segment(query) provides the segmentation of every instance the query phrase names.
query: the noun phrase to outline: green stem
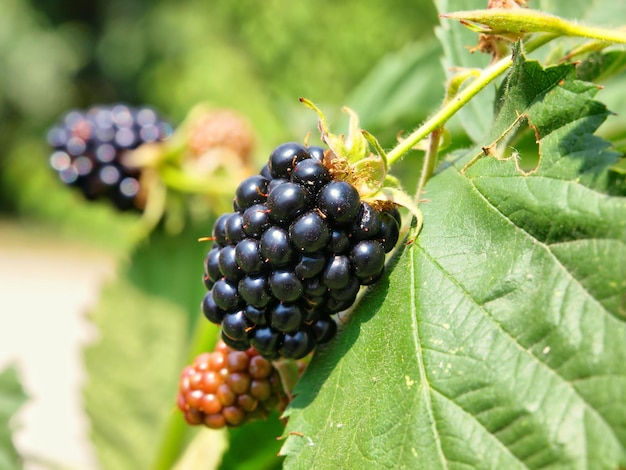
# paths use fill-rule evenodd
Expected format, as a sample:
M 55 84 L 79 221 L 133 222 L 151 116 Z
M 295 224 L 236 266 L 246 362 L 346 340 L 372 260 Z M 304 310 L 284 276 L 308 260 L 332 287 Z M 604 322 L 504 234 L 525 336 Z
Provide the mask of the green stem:
M 182 451 L 186 444 L 189 427 L 184 418 L 182 413 L 177 409 L 173 410 L 166 423 L 154 465 L 152 467 L 153 470 L 170 470 L 181 455 Z M 212 324 L 200 317 L 196 322 L 193 335 L 186 359 L 185 364 L 191 363 L 196 356 L 209 350 L 210 345 L 214 343 L 216 336 L 216 327 Z
M 436 166 L 442 129 L 437 127 L 430 135 L 430 140 L 428 149 L 425 156 L 418 186 L 415 197 L 417 202 L 418 204 L 426 183 L 433 174 Z
M 170 470 L 178 459 L 182 449 L 186 441 L 186 437 L 189 425 L 186 422 L 182 414 L 176 408 L 172 413 L 167 422 L 162 442 L 158 448 L 157 460 L 153 466 L 153 470 Z
M 145 183 L 148 189 L 146 194 L 148 194 L 145 206 L 139 223 L 135 232 L 135 237 L 137 242 L 141 241 L 147 238 L 157 225 L 162 218 L 165 211 L 165 207 L 167 198 L 167 191 L 166 187 L 162 185 L 151 168 L 144 169 L 144 177 L 141 184 Z
M 214 176 L 209 175 L 205 177 L 200 177 L 184 172 L 177 168 L 170 166 L 161 168 L 161 177 L 168 187 L 179 191 L 185 193 L 202 194 L 214 196 L 229 196 L 233 194 L 235 188 L 231 178 Z
M 446 104 L 422 125 L 408 136 L 402 139 L 402 141 L 387 154 L 389 164 L 392 165 L 407 153 L 419 142 L 436 129 L 442 127 L 447 121 L 476 95 L 490 83 L 506 71 L 512 62 L 512 57 L 506 57 L 495 63 L 487 68 L 461 92 Z
M 612 30 L 595 27 L 589 27 L 579 24 L 572 24 L 567 21 L 563 27 L 563 34 L 573 37 L 579 36 L 598 40 L 611 43 L 626 44 L 626 33 L 622 30 Z
M 464 89 L 453 98 L 442 106 L 436 113 L 417 129 L 408 136 L 402 139 L 402 141 L 387 154 L 389 165 L 393 165 L 398 160 L 411 150 L 415 145 L 436 129 L 443 127 L 448 120 L 482 90 L 489 84 L 505 72 L 512 64 L 512 55 L 494 63 L 485 69 Z M 537 37 L 526 44 L 526 52 L 531 52 L 546 43 L 557 37 L 555 34 L 545 34 Z

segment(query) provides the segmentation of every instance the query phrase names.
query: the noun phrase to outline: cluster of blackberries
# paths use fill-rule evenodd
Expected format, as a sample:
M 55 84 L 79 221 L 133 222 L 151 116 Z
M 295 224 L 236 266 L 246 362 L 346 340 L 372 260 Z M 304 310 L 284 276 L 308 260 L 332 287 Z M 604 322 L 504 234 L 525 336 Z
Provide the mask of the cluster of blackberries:
M 137 207 L 135 199 L 139 192 L 139 182 L 140 170 L 123 165 L 121 157 L 125 151 L 135 149 L 143 143 L 162 141 L 172 133 L 172 127 L 158 116 L 154 110 L 145 107 L 133 108 L 120 104 L 110 106 L 96 106 L 85 111 L 75 110 L 66 113 L 58 124 L 48 131 L 48 142 L 55 149 L 50 157 L 50 164 L 65 184 L 78 187 L 87 199 L 109 198 L 121 211 Z
M 213 227 L 213 246 L 206 256 L 204 282 L 208 290 L 202 305 L 205 316 L 214 323 L 221 324 L 223 340 L 235 349 L 245 350 L 252 344 L 265 358 L 301 358 L 308 354 L 316 345 L 330 340 L 336 332 L 336 323 L 332 315 L 347 309 L 354 303 L 361 286 L 374 283 L 383 273 L 385 256 L 395 245 L 399 237 L 400 215 L 395 207 L 379 210 L 362 201 L 356 189 L 346 181 L 335 179 L 324 163 L 324 150 L 320 147 L 305 147 L 296 143 L 286 143 L 276 148 L 259 175 L 249 177 L 237 187 L 233 212 L 219 216 Z
M 204 353 L 195 358 L 193 364 L 184 368 L 180 377 L 177 405 L 184 414 L 185 420 L 192 425 L 204 425 L 214 429 L 229 426 L 236 426 L 253 419 L 266 417 L 273 410 L 283 411 L 287 403 L 287 397 L 284 393 L 278 372 L 266 358 L 262 358 L 253 347 L 243 351 L 234 350 L 219 340 L 215 349 L 212 353 Z

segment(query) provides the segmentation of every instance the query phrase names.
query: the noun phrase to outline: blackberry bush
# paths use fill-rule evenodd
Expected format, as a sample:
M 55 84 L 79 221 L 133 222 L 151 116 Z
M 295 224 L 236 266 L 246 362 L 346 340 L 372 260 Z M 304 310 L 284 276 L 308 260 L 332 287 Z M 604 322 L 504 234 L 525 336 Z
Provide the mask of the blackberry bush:
M 361 286 L 371 284 L 380 278 L 384 270 L 385 256 L 397 243 L 400 231 L 400 217 L 394 203 L 383 199 L 365 200 L 357 187 L 365 177 L 332 149 L 315 146 L 307 147 L 295 142 L 280 144 L 271 154 L 261 173 L 249 177 L 239 184 L 234 197 L 233 212 L 219 216 L 213 228 L 212 239 L 215 243 L 205 258 L 204 283 L 209 288 L 201 307 L 207 319 L 222 326 L 222 339 L 236 349 L 246 350 L 251 344 L 264 358 L 273 359 L 281 357 L 296 359 L 306 356 L 316 345 L 331 340 L 337 330 L 335 314 L 350 308 L 355 301 Z
M 242 351 L 234 349 L 222 341 L 218 341 L 214 351 L 201 354 L 195 358 L 192 364 L 184 368 L 180 376 L 177 404 L 189 425 L 204 425 L 210 428 L 234 427 L 257 418 L 264 418 L 274 410 L 282 412 L 288 402 L 288 396 L 283 387 L 278 370 L 252 347 Z
M 163 141 L 172 133 L 172 127 L 153 110 L 147 107 L 134 108 L 121 104 L 106 106 L 95 106 L 86 110 L 74 110 L 66 113 L 56 125 L 48 131 L 48 141 L 54 150 L 50 156 L 50 165 L 57 173 L 62 182 L 68 185 L 77 187 L 87 199 L 110 199 L 119 210 L 141 209 L 144 203 L 141 193 L 141 169 L 126 164 L 123 157 L 128 151 L 133 150 L 145 143 L 153 143 Z

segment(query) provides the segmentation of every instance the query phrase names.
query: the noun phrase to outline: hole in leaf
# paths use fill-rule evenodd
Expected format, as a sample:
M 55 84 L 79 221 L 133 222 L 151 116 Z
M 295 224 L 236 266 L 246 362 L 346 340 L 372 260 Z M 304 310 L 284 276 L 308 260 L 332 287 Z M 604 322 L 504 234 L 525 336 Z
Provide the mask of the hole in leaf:
M 488 145 L 482 147 L 482 152 L 474 157 L 461 171 L 463 173 L 480 159 L 485 157 L 494 158 L 500 161 L 508 161 L 513 160 L 518 171 L 526 176 L 536 171 L 541 161 L 541 151 L 539 141 L 539 136 L 537 132 L 536 127 L 530 124 L 526 115 L 519 115 L 515 121 L 495 140 Z
M 497 154 L 501 152 L 499 156 L 502 159 L 514 158 L 518 170 L 524 174 L 530 174 L 537 170 L 541 159 L 540 152 L 540 148 L 537 142 L 537 136 L 536 131 L 528 122 L 526 118 L 524 118 L 517 129 L 507 140 L 506 145 L 498 145 Z

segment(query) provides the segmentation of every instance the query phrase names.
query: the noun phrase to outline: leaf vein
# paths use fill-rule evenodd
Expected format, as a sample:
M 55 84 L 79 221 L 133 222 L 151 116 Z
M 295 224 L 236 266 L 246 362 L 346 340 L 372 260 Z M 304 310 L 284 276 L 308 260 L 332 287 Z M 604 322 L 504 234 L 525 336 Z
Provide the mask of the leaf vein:
M 487 316 L 512 343 L 522 351 L 527 353 L 556 377 L 561 380 L 574 395 L 578 397 L 581 401 L 591 412 L 608 430 L 613 440 L 622 448 L 624 448 L 620 440 L 615 431 L 598 410 L 573 386 L 571 382 L 561 375 L 557 370 L 553 369 L 530 350 L 526 348 L 492 316 L 485 306 L 481 304 L 441 265 L 428 253 L 420 246 L 418 245 L 423 253 L 455 286 L 469 299 L 477 306 L 483 314 Z M 532 241 L 546 250 L 558 265 L 570 278 L 576 284 L 580 287 L 597 306 L 608 315 L 608 318 L 618 321 L 607 309 L 594 298 L 588 290 L 581 285 L 578 281 L 565 267 L 547 245 L 538 240 L 525 230 L 518 226 L 496 207 L 479 189 L 474 183 L 474 181 L 468 178 L 477 195 L 490 207 L 514 227 L 527 235 Z
M 409 252 L 411 283 L 410 281 L 411 304 L 411 327 L 421 379 L 421 383 L 423 388 L 428 414 L 430 419 L 433 436 L 437 445 L 437 451 L 443 467 L 448 469 L 448 463 L 444 454 L 435 419 L 430 395 L 431 391 L 431 386 L 428 378 L 426 372 L 419 335 L 419 331 L 417 315 L 418 309 L 416 303 L 417 296 L 416 289 L 415 254 L 415 250 L 411 249 Z
M 475 299 L 471 295 L 463 286 L 459 284 L 455 278 L 447 271 L 433 258 L 423 249 L 420 251 L 434 264 L 438 267 L 453 284 L 455 284 L 462 294 L 473 301 L 474 304 L 478 306 L 479 310 L 491 320 L 498 328 L 519 350 L 524 352 L 533 358 L 548 371 L 565 384 L 574 396 L 578 397 L 585 406 L 605 425 L 614 441 L 621 447 L 623 447 L 615 431 L 606 420 L 599 411 L 594 408 L 591 403 L 587 401 L 573 385 L 573 384 L 562 376 L 555 370 L 551 368 L 530 350 L 521 345 L 516 338 L 503 328 L 503 326 Z
M 468 416 L 494 440 L 498 445 L 504 449 L 505 453 L 511 456 L 515 460 L 519 462 L 522 466 L 527 467 L 522 460 L 512 452 L 510 448 L 501 441 L 493 432 L 486 428 L 484 424 L 477 419 L 477 418 L 462 407 L 450 397 L 449 397 L 443 393 L 435 387 L 433 387 L 432 390 L 446 400 L 463 413 Z
M 472 186 L 481 199 L 491 208 L 516 229 L 525 234 L 532 242 L 541 247 L 549 254 L 555 263 L 569 278 L 576 285 L 585 293 L 589 300 L 602 310 L 608 317 L 614 320 L 621 321 L 617 318 L 597 299 L 593 295 L 563 264 L 550 248 L 550 244 L 547 244 L 538 239 L 525 229 L 518 225 L 487 198 L 474 183 L 473 179 L 469 179 Z M 617 238 L 608 238 L 608 240 L 623 241 Z

